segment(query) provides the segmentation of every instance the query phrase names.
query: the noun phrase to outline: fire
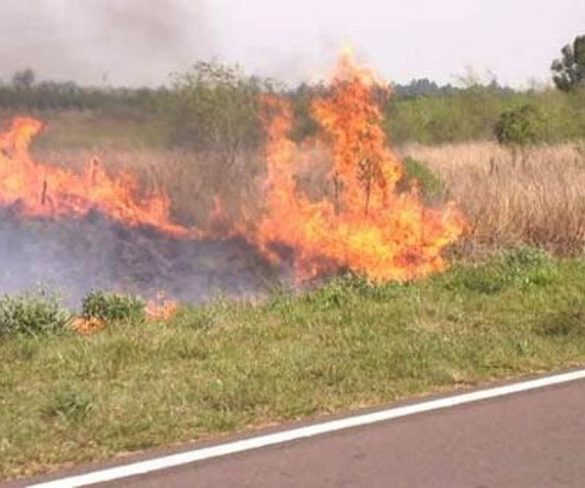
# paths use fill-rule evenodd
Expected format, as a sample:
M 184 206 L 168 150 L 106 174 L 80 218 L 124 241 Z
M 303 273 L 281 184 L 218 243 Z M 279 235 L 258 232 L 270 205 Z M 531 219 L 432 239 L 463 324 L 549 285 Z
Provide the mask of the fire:
M 108 175 L 98 159 L 94 158 L 88 163 L 83 174 L 78 174 L 66 169 L 37 163 L 30 155 L 29 146 L 32 140 L 44 127 L 43 123 L 35 119 L 23 117 L 15 118 L 11 128 L 0 136 L 0 205 L 5 206 L 15 205 L 23 215 L 45 217 L 82 216 L 94 209 L 129 226 L 151 226 L 176 236 L 186 235 L 187 229 L 172 223 L 170 219 L 170 200 L 162 193 L 143 198 L 136 197 L 138 186 L 136 179 L 130 173 L 122 173 L 114 178 Z
M 186 237 L 199 240 L 241 237 L 258 248 L 263 255 L 275 262 L 292 261 L 297 280 L 301 280 L 346 270 L 361 274 L 376 282 L 414 279 L 442 270 L 447 265 L 441 253 L 461 236 L 466 225 L 463 217 L 452 202 L 441 208 L 426 208 L 415 185 L 409 191 L 398 191 L 397 185 L 403 177 L 403 164 L 388 145 L 379 101 L 388 95 L 389 89 L 371 70 L 357 66 L 348 50 L 341 57 L 331 83 L 325 93 L 312 101 L 311 114 L 322 129 L 314 144 L 328 148 L 331 159 L 326 196 L 315 201 L 297 186 L 297 163 L 307 153 L 289 137 L 294 123 L 292 105 L 285 97 L 264 94 L 261 99 L 261 117 L 266 130 L 267 177 L 263 187 L 264 212 L 257 218 L 233 218 L 224 211 L 220 197 L 216 195 L 214 208 L 202 229 L 187 229 L 172 222 L 170 215 L 170 199 L 162 192 L 139 198 L 137 178 L 127 172 L 110 177 L 96 157 L 92 159 L 81 174 L 63 168 L 41 164 L 33 160 L 29 151 L 30 142 L 43 128 L 41 121 L 23 117 L 15 119 L 10 130 L 0 135 L 0 206 L 12 206 L 25 216 L 48 217 L 84 216 L 94 209 L 129 227 L 149 226 L 175 237 Z M 176 309 L 174 302 L 160 299 L 149 306 L 151 317 L 170 317 Z M 96 324 L 84 324 L 81 328 L 93 328 Z
M 92 318 L 76 317 L 72 322 L 72 327 L 74 331 L 80 334 L 85 335 L 90 335 L 105 329 L 106 325 L 105 321 L 98 318 Z
M 157 293 L 155 297 L 147 302 L 146 309 L 146 315 L 149 320 L 158 321 L 166 321 L 171 319 L 177 313 L 179 306 L 176 301 L 168 297 L 164 291 Z
M 178 302 L 168 297 L 165 293 L 161 291 L 153 298 L 147 302 L 145 309 L 146 320 L 158 322 L 166 322 L 175 316 L 179 308 Z M 76 332 L 82 335 L 91 335 L 105 329 L 108 325 L 105 320 L 95 317 L 85 317 L 81 316 L 73 319 L 71 325 L 72 329 Z
M 263 100 L 263 120 L 267 134 L 266 156 L 268 163 L 267 215 L 261 222 L 254 237 L 263 251 L 274 260 L 282 259 L 281 245 L 293 249 L 296 276 L 301 279 L 317 276 L 342 268 L 365 275 L 374 281 L 408 280 L 444 269 L 446 264 L 440 252 L 463 233 L 465 226 L 464 218 L 452 203 L 443 209 L 425 208 L 415 186 L 408 192 L 398 193 L 396 187 L 403 174 L 402 164 L 388 146 L 382 124 L 383 118 L 376 100 L 376 94 L 387 90 L 370 70 L 355 66 L 349 52 L 340 57 L 336 73 L 327 95 L 312 101 L 312 115 L 322 128 L 321 141 L 331 147 L 333 159 L 329 178 L 333 187 L 333 196 L 316 202 L 312 201 L 298 189 L 295 183 L 295 163 L 300 148 L 288 137 L 293 125 L 292 108 L 286 99 L 266 95 Z

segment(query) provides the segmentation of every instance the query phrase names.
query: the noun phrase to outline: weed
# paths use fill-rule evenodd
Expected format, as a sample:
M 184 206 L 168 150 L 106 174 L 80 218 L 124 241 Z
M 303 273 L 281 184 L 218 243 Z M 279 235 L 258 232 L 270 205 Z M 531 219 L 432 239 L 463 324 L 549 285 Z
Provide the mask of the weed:
M 445 185 L 438 175 L 429 169 L 426 165 L 411 157 L 406 157 L 403 162 L 404 166 L 405 174 L 400 184 L 403 190 L 408 188 L 415 180 L 419 186 L 419 189 L 423 198 L 428 202 L 433 203 L 437 202 L 444 198 L 446 191 Z
M 538 319 L 534 327 L 534 331 L 538 334 L 547 337 L 560 337 L 578 334 L 579 335 L 585 335 L 585 305 L 581 303 L 573 303 L 560 310 L 556 310 L 550 311 Z
M 45 288 L 39 289 L 13 296 L 5 295 L 0 298 L 0 336 L 5 335 L 19 333 L 32 335 L 45 334 L 65 330 L 71 319 L 71 315 L 61 306 L 59 297 Z
M 481 142 L 435 147 L 413 146 L 405 151 L 413 157 L 426 163 L 445 183 L 450 195 L 464 214 L 470 229 L 464 244 L 468 247 L 468 253 L 491 251 L 522 245 L 541 247 L 561 255 L 575 255 L 585 250 L 585 172 L 581 163 L 582 157 L 575 145 L 542 146 L 523 149 L 522 164 L 513 164 L 517 154 L 494 143 Z
M 182 308 L 165 326 L 131 319 L 106 333 L 81 339 L 77 334 L 48 335 L 41 340 L 22 334 L 12 335 L 0 342 L 0 477 L 12 477 L 52 469 L 64 463 L 104 459 L 119 451 L 182 442 L 224 431 L 241 431 L 245 428 L 376 405 L 463 384 L 473 384 L 541 371 L 565 368 L 585 359 L 584 258 L 559 260 L 538 249 L 523 247 L 498 254 L 480 264 L 460 264 L 443 274 L 412 283 L 378 285 L 353 275 L 342 276 L 316 290 L 289 294 L 281 293 L 255 304 L 220 300 L 203 306 Z
M 97 319 L 104 321 L 135 320 L 140 320 L 144 318 L 146 303 L 138 297 L 134 296 L 115 293 L 110 293 L 102 291 L 92 291 L 83 299 L 82 306 L 82 315 L 86 320 Z
M 42 413 L 48 417 L 56 417 L 69 422 L 79 422 L 85 419 L 88 415 L 95 407 L 91 395 L 84 391 L 77 390 L 70 387 L 65 387 L 58 390 L 51 394 L 46 404 L 42 409 Z

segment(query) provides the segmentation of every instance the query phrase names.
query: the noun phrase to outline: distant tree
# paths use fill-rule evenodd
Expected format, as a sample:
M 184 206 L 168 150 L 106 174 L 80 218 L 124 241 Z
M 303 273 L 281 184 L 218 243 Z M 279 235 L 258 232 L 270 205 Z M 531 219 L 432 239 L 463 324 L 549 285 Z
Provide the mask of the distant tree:
M 441 96 L 453 94 L 456 90 L 452 85 L 448 84 L 449 85 L 440 86 L 435 82 L 425 78 L 423 79 L 413 79 L 406 85 L 397 84 L 393 86 L 393 91 L 398 97 Z
M 15 72 L 12 79 L 12 84 L 14 88 L 21 89 L 28 89 L 32 88 L 35 82 L 36 77 L 34 71 L 29 68 L 24 70 Z
M 558 89 L 565 91 L 570 91 L 578 87 L 585 85 L 585 35 L 575 37 L 574 43 L 565 46 L 561 51 L 562 57 L 553 61 L 551 67 L 554 82 Z

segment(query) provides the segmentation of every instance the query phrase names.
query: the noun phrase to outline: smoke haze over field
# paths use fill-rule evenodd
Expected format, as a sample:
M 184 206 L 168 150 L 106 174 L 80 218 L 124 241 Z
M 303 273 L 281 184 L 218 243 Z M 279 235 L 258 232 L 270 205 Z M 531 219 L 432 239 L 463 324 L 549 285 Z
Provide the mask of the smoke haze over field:
M 171 71 L 187 66 L 198 58 L 205 58 L 219 54 L 214 49 L 214 37 L 203 2 L 196 0 L 158 0 L 154 1 L 134 0 L 85 0 L 77 2 L 69 0 L 25 0 L 17 2 L 0 2 L 0 58 L 2 62 L 0 77 L 6 81 L 15 70 L 31 67 L 42 77 L 61 81 L 70 79 L 87 84 L 108 84 L 155 85 L 164 82 Z
M 532 78 L 547 79 L 551 60 L 557 56 L 560 48 L 584 31 L 585 3 L 581 0 L 519 0 L 487 2 L 483 0 L 417 0 L 407 3 L 398 0 L 326 1 L 298 0 L 294 2 L 276 2 L 271 0 L 22 0 L 4 0 L 0 5 L 0 78 L 7 82 L 15 70 L 31 67 L 43 78 L 62 80 L 72 79 L 80 83 L 122 85 L 156 85 L 167 81 L 169 72 L 184 69 L 198 60 L 215 57 L 232 62 L 239 62 L 249 71 L 293 82 L 323 76 L 345 41 L 353 43 L 362 57 L 378 67 L 384 75 L 398 82 L 406 82 L 412 78 L 427 77 L 443 83 L 452 82 L 454 75 L 465 73 L 465 66 L 472 66 L 480 72 L 490 70 L 505 84 L 520 85 Z

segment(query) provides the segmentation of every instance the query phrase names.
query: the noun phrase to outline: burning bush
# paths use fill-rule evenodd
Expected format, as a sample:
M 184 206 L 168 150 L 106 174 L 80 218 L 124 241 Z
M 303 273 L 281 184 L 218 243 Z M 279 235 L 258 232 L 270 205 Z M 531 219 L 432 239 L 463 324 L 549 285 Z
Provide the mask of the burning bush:
M 240 88 L 230 73 L 215 73 L 212 67 L 208 78 L 196 79 L 198 104 L 209 97 L 214 114 L 223 100 L 231 109 L 246 110 L 246 117 L 260 105 L 260 124 L 266 133 L 265 150 L 266 171 L 244 178 L 237 178 L 225 166 L 234 162 L 229 156 L 220 174 L 232 187 L 241 188 L 254 180 L 254 192 L 240 191 L 252 204 L 242 203 L 237 212 L 226 212 L 221 193 L 214 198 L 215 204 L 206 221 L 190 228 L 177 224 L 171 214 L 171 201 L 162 185 L 155 185 L 149 195 L 139 191 L 138 178 L 129 172 L 110 174 L 94 156 L 83 171 L 77 172 L 35 161 L 28 150 L 32 139 L 44 126 L 36 119 L 18 117 L 10 130 L 0 135 L 0 205 L 7 208 L 13 217 L 49 221 L 77 220 L 96 227 L 103 217 L 115 223 L 112 243 L 104 243 L 104 248 L 118 247 L 109 259 L 127 258 L 127 247 L 140 248 L 139 257 L 129 256 L 131 270 L 122 272 L 122 283 L 114 283 L 117 289 L 134 289 L 128 279 L 139 270 L 142 282 L 139 292 L 151 297 L 151 287 L 162 271 L 169 269 L 178 279 L 190 271 L 204 275 L 208 292 L 219 280 L 223 286 L 225 275 L 238 272 L 242 281 L 243 266 L 234 266 L 233 260 L 246 261 L 225 253 L 233 249 L 278 265 L 283 274 L 291 270 L 297 281 L 327 277 L 347 270 L 376 282 L 412 280 L 445 269 L 444 250 L 461 236 L 466 224 L 454 203 L 429 207 L 418 185 L 400 186 L 405 174 L 404 165 L 389 146 L 383 124 L 381 105 L 389 94 L 389 87 L 370 70 L 356 65 L 347 52 L 340 60 L 331 83 L 319 90 L 309 103 L 311 116 L 318 127 L 317 134 L 301 143 L 293 141 L 294 109 L 287 94 L 264 93 L 258 96 L 258 86 L 247 97 L 254 95 L 253 106 L 241 107 L 233 98 Z M 299 183 L 304 165 L 309 173 L 322 171 L 320 158 L 326 160 L 327 169 L 321 172 L 322 191 L 312 194 Z M 99 310 L 120 308 L 117 299 L 91 294 L 88 304 Z M 194 265 L 201 257 L 197 250 L 208 247 L 214 264 Z M 80 237 L 67 245 L 67 251 L 95 247 L 95 241 L 84 247 Z M 241 146 L 241 134 L 228 146 L 234 151 Z M 212 194 L 217 188 L 210 183 L 202 189 Z M 210 137 L 224 130 L 213 126 Z M 184 276 L 186 282 L 193 282 L 193 276 Z M 162 265 L 154 270 L 153 262 Z
M 266 212 L 253 237 L 264 253 L 277 262 L 290 254 L 280 249 L 292 250 L 296 277 L 302 279 L 334 273 L 342 269 L 365 275 L 374 281 L 411 280 L 444 269 L 445 265 L 442 255 L 444 248 L 458 239 L 465 229 L 464 219 L 452 203 L 442 208 L 426 208 L 416 187 L 403 193 L 399 191 L 398 184 L 404 173 L 403 165 L 387 144 L 378 100 L 385 87 L 370 70 L 355 65 L 349 53 L 340 59 L 334 79 L 326 94 L 312 100 L 312 116 L 319 123 L 321 144 L 330 149 L 332 160 L 327 179 L 331 189 L 328 196 L 318 201 L 313 201 L 297 187 L 295 167 L 300 149 L 291 138 L 293 111 L 288 100 L 273 96 L 265 96 L 263 115 L 267 136 L 266 154 L 268 166 Z
M 144 301 L 138 297 L 130 295 L 100 291 L 92 291 L 83 299 L 82 306 L 82 315 L 85 320 L 98 320 L 106 322 L 124 320 L 140 320 L 144 318 L 146 305 Z

